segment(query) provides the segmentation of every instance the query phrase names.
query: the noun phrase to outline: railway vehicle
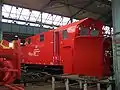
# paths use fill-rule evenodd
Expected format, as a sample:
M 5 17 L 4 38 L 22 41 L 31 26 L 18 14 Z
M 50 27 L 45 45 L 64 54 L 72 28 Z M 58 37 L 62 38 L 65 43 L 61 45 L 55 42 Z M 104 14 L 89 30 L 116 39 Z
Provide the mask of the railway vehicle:
M 21 85 L 17 85 L 14 83 L 20 84 L 21 74 L 21 58 L 20 58 L 22 54 L 20 47 L 20 40 L 14 40 L 13 42 L 9 42 L 5 40 L 1 40 L 0 43 L 0 89 L 3 90 L 24 90 L 22 86 L 21 88 Z
M 22 63 L 24 66 L 26 71 L 29 72 L 46 72 L 52 74 L 75 74 L 85 76 L 90 76 L 100 78 L 111 75 L 111 50 L 110 52 L 111 46 L 111 38 L 104 35 L 105 33 L 103 29 L 102 28 L 104 24 L 101 21 L 92 19 L 93 18 L 87 18 L 62 26 L 52 30 L 38 34 L 35 35 L 27 38 L 25 40 L 24 46 L 20 47 L 22 48 L 23 56 Z

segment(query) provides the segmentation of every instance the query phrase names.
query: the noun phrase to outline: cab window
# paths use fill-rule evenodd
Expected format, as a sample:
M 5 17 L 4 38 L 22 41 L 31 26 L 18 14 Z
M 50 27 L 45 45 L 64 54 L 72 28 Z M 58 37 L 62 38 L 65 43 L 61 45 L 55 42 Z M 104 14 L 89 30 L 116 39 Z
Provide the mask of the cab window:
M 63 30 L 62 35 L 63 40 L 64 39 L 68 38 L 68 34 L 67 30 Z
M 90 35 L 93 36 L 98 36 L 99 35 L 99 31 L 97 30 L 91 30 Z
M 87 28 L 82 28 L 81 27 L 80 32 L 81 37 L 82 35 L 85 36 L 89 34 L 89 29 Z
M 44 34 L 41 34 L 40 36 L 40 40 L 41 42 L 44 41 Z

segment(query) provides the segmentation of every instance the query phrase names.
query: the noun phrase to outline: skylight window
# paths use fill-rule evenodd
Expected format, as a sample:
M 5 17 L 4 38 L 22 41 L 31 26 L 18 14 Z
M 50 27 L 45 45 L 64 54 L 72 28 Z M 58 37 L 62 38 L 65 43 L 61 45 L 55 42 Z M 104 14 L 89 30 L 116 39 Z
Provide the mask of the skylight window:
M 17 17 L 15 13 L 11 13 L 10 16 L 10 18 L 17 19 Z
M 2 15 L 5 17 L 9 17 L 9 13 L 5 12 L 2 12 Z
M 8 20 L 7 23 L 13 23 L 13 20 Z
M 40 14 L 40 12 L 36 11 L 33 10 L 31 14 L 31 16 L 36 17 L 37 18 Z
M 63 17 L 63 25 L 67 24 L 69 22 L 70 18 L 66 17 Z
M 2 8 L 3 13 L 4 12 L 8 12 L 9 13 L 12 7 L 13 6 L 7 5 L 4 4 Z
M 54 21 L 56 22 L 60 22 L 59 21 L 61 18 L 61 16 L 58 16 L 58 14 Z
M 7 22 L 9 20 L 5 19 L 2 19 L 2 22 Z
M 36 18 L 32 16 L 31 16 L 29 20 L 35 22 L 36 20 Z
M 21 14 L 24 16 L 29 16 L 31 12 L 29 9 L 23 9 Z
M 42 13 L 42 18 L 45 19 L 47 18 L 49 14 L 47 13 Z
M 50 26 L 46 25 L 42 26 L 45 28 L 50 28 Z
M 18 21 L 15 23 L 19 24 L 24 25 L 27 23 Z
M 79 21 L 80 20 L 74 19 L 73 18 L 73 22 Z
M 3 16 L 9 20 L 5 20 L 4 17 L 2 21 L 4 22 L 13 23 L 13 21 L 17 23 L 18 24 L 23 24 L 27 25 L 27 23 L 31 23 L 28 25 L 34 26 L 39 26 L 37 27 L 41 26 L 39 25 L 42 21 L 43 24 L 43 27 L 48 28 L 54 28 L 52 27 L 56 26 L 54 27 L 64 25 L 68 23 L 70 20 L 70 18 L 61 16 L 59 15 L 52 14 L 44 12 L 42 12 L 34 10 L 27 9 L 13 6 L 8 5 L 4 4 L 2 8 L 2 16 Z M 74 19 L 73 18 L 73 22 L 78 20 Z M 51 26 L 52 25 L 54 26 Z

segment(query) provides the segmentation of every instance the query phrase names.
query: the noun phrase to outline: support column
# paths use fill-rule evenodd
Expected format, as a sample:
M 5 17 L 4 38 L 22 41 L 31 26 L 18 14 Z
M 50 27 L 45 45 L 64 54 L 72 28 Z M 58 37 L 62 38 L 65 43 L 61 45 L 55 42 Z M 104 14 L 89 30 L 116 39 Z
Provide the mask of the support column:
M 79 88 L 82 89 L 83 88 L 82 85 L 82 81 L 79 81 Z
M 42 22 L 43 24 L 42 18 L 43 20 L 43 16 L 42 13 L 44 12 L 39 12 L 41 13 L 40 16 L 41 20 L 40 23 L 40 27 L 43 27 L 42 24 L 43 26 Z
M 113 65 L 114 69 L 114 73 L 116 88 L 116 90 L 120 90 L 120 32 L 119 34 L 120 30 L 120 0 L 112 0 L 112 7 L 113 21 L 113 31 L 114 29 L 113 34 L 114 32 L 113 41 L 113 64 L 114 66 Z
M 73 18 L 70 18 L 71 24 L 73 22 Z
M 88 90 L 87 86 L 87 82 L 85 81 L 84 85 L 84 89 L 82 90 Z
M 69 79 L 66 79 L 65 84 L 66 90 L 69 90 Z
M 52 90 L 55 90 L 55 77 L 52 77 Z
M 3 37 L 2 28 L 2 10 L 3 0 L 0 0 L 0 39 L 1 41 Z
M 97 83 L 97 90 L 101 90 L 100 83 Z

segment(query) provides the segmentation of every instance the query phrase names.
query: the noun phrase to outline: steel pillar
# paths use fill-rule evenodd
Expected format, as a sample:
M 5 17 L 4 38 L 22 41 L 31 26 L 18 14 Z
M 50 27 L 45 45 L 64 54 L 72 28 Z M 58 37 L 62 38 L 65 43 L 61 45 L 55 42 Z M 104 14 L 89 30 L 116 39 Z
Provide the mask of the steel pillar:
M 120 30 L 120 0 L 112 0 L 112 7 L 113 21 L 113 31 L 114 29 L 113 34 L 114 32 L 113 41 L 113 64 L 114 66 L 113 65 L 114 69 L 114 75 L 116 87 L 116 90 L 120 90 L 120 32 L 119 34 Z
M 97 90 L 101 90 L 100 83 L 97 83 Z
M 80 89 L 84 88 L 82 86 L 82 81 L 79 81 L 79 85 Z
M 52 77 L 52 90 L 55 90 L 55 77 Z
M 0 0 L 0 39 L 1 41 L 3 36 L 2 29 L 2 10 L 3 0 Z
M 40 27 L 44 27 L 42 25 L 42 17 L 43 19 L 42 15 L 43 16 L 41 11 L 41 14 L 40 19 L 41 17 Z
M 84 89 L 82 90 L 88 90 L 87 86 L 87 82 L 85 81 L 84 85 Z
M 66 79 L 65 84 L 66 90 L 69 90 L 69 79 Z

